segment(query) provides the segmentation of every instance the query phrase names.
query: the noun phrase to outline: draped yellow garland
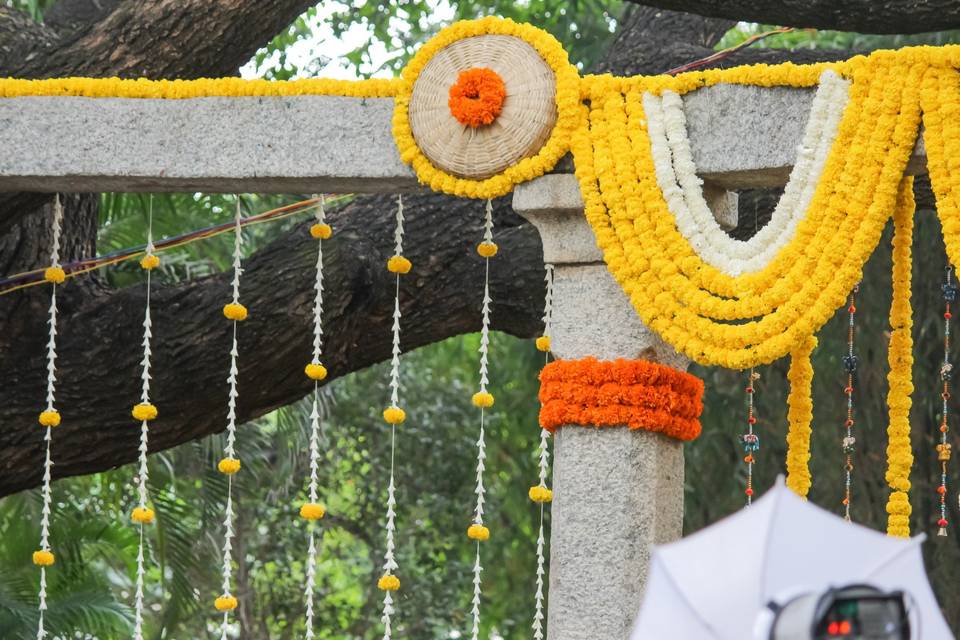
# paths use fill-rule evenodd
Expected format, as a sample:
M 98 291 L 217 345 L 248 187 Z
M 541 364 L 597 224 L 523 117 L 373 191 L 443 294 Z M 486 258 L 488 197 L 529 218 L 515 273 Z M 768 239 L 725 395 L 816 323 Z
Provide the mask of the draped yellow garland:
M 791 353 L 791 362 L 788 374 L 790 389 L 788 400 L 788 424 L 786 466 L 787 472 L 786 485 L 801 497 L 806 498 L 812 483 L 811 473 L 809 469 L 811 428 L 813 404 L 812 399 L 812 387 L 813 369 L 811 361 L 812 352 L 817 344 L 817 339 L 811 335 Z

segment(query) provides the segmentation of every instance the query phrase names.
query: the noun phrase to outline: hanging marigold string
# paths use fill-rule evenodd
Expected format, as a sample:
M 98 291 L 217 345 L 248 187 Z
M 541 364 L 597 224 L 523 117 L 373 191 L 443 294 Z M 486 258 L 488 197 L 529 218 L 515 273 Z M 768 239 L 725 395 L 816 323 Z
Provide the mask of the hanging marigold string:
M 854 405 L 855 375 L 858 364 L 858 359 L 854 351 L 855 333 L 856 296 L 859 291 L 859 284 L 854 287 L 849 296 L 847 310 L 848 315 L 847 352 L 843 359 L 843 366 L 847 376 L 847 381 L 844 391 L 846 398 L 846 418 L 844 423 L 845 433 L 841 443 L 842 452 L 844 457 L 844 495 L 842 502 L 844 509 L 844 517 L 847 521 L 851 521 L 851 510 L 852 488 L 853 457 L 856 441 L 853 432 L 855 422 L 854 415 Z
M 537 565 L 536 574 L 535 608 L 532 627 L 534 640 L 543 640 L 545 555 L 544 520 L 544 505 L 552 501 L 552 490 L 547 487 L 547 476 L 549 469 L 549 431 L 541 427 L 538 453 L 539 483 L 528 490 L 529 498 L 539 506 L 539 524 L 536 548 Z M 536 347 L 545 354 L 545 367 L 549 362 L 550 338 L 552 328 L 553 264 L 546 263 L 545 268 L 545 279 L 546 287 L 543 319 L 544 329 L 543 335 L 536 340 Z
M 755 384 L 761 375 L 751 368 L 748 375 L 748 383 L 745 389 L 747 397 L 747 432 L 741 438 L 745 453 L 744 460 L 747 471 L 746 487 L 744 491 L 746 498 L 746 507 L 751 505 L 754 492 L 753 485 L 753 475 L 755 460 L 755 455 L 759 450 L 760 445 L 759 436 L 753 431 L 757 421 L 755 413 Z
M 53 203 L 52 240 L 50 265 L 44 272 L 44 279 L 51 284 L 51 294 L 48 323 L 46 408 L 39 414 L 39 423 L 45 430 L 44 435 L 45 453 L 42 492 L 41 533 L 39 549 L 32 554 L 32 560 L 35 565 L 40 567 L 40 583 L 38 595 L 38 623 L 37 640 L 43 640 L 46 635 L 44 616 L 47 609 L 46 576 L 46 569 L 55 564 L 55 556 L 51 549 L 50 540 L 50 522 L 52 498 L 51 483 L 52 459 L 51 455 L 52 429 L 60 425 L 61 417 L 55 406 L 56 378 L 57 294 L 57 285 L 64 282 L 65 274 L 60 264 L 60 243 L 62 230 L 63 212 L 59 194 L 56 194 Z
M 300 516 L 308 521 L 309 537 L 307 560 L 305 594 L 305 613 L 306 623 L 305 638 L 309 640 L 314 638 L 314 604 L 317 556 L 316 523 L 326 515 L 326 506 L 319 501 L 318 487 L 320 424 L 319 399 L 319 383 L 327 377 L 327 368 L 321 363 L 322 349 L 323 277 L 323 262 L 322 241 L 332 237 L 332 230 L 325 220 L 324 199 L 322 195 L 315 214 L 315 222 L 310 228 L 310 234 L 317 241 L 317 256 L 315 282 L 315 295 L 313 311 L 313 352 L 311 361 L 305 367 L 305 375 L 314 382 L 311 414 L 310 414 L 309 469 L 308 501 L 300 506 Z
M 788 400 L 788 425 L 786 466 L 787 472 L 786 485 L 805 500 L 812 483 L 809 467 L 812 408 L 811 388 L 813 375 L 811 359 L 812 352 L 818 343 L 816 337 L 810 336 L 791 355 L 791 362 L 788 374 L 790 389 Z
M 937 489 L 939 500 L 938 536 L 947 536 L 946 500 L 947 486 L 947 468 L 952 452 L 952 448 L 948 441 L 949 426 L 948 417 L 948 402 L 951 396 L 950 387 L 950 382 L 952 374 L 952 365 L 949 358 L 952 311 L 952 303 L 956 301 L 958 289 L 953 280 L 953 267 L 949 265 L 946 269 L 945 281 L 941 288 L 945 303 L 944 320 L 944 357 L 939 373 L 942 384 L 942 405 L 941 422 L 939 428 L 939 442 L 936 447 L 938 460 L 940 464 L 940 483 Z
M 160 258 L 154 254 L 155 249 L 152 234 L 152 221 L 153 199 L 151 195 L 148 210 L 147 239 L 144 257 L 140 260 L 140 266 L 146 273 L 146 296 L 144 316 L 142 345 L 143 349 L 140 402 L 132 408 L 132 417 L 140 422 L 139 463 L 137 477 L 137 506 L 132 510 L 131 519 L 138 526 L 139 534 L 135 590 L 134 640 L 143 640 L 144 585 L 145 581 L 144 526 L 154 523 L 155 513 L 148 505 L 148 466 L 147 462 L 149 422 L 157 417 L 158 409 L 150 402 L 150 380 L 152 325 L 150 310 L 151 280 L 152 271 L 160 266 Z
M 396 427 L 404 422 L 406 414 L 399 404 L 399 378 L 401 350 L 400 345 L 400 328 L 401 314 L 399 302 L 400 288 L 400 276 L 410 272 L 412 264 L 403 254 L 403 197 L 398 195 L 397 201 L 394 254 L 387 262 L 388 271 L 395 274 L 395 293 L 392 332 L 393 340 L 390 379 L 391 398 L 389 407 L 383 411 L 383 419 L 390 425 L 391 433 L 390 473 L 387 493 L 385 535 L 386 543 L 382 576 L 378 580 L 378 588 L 384 592 L 383 608 L 381 619 L 384 629 L 383 640 L 389 640 L 392 636 L 392 617 L 395 612 L 393 593 L 400 588 L 400 580 L 395 574 L 399 566 L 395 557 L 395 520 L 396 516 L 395 475 Z
M 486 201 L 483 241 L 477 245 L 477 253 L 484 258 L 484 289 L 482 301 L 482 322 L 479 352 L 480 356 L 480 389 L 472 397 L 473 404 L 480 409 L 480 429 L 477 442 L 476 493 L 476 503 L 473 521 L 467 531 L 468 537 L 476 542 L 476 553 L 473 571 L 472 627 L 471 640 L 478 640 L 480 632 L 481 577 L 482 567 L 480 561 L 480 543 L 489 539 L 490 531 L 483 523 L 485 492 L 483 477 L 486 456 L 485 449 L 485 410 L 494 406 L 494 396 L 486 389 L 489 383 L 488 370 L 490 315 L 489 273 L 490 259 L 497 254 L 498 248 L 493 241 L 492 200 Z
M 224 536 L 222 568 L 222 593 L 215 601 L 215 608 L 223 614 L 221 626 L 221 640 L 228 640 L 229 614 L 238 606 L 237 598 L 231 593 L 232 571 L 232 540 L 234 536 L 233 521 L 233 500 L 232 496 L 233 476 L 241 469 L 241 464 L 235 453 L 236 428 L 236 403 L 238 396 L 237 384 L 238 370 L 237 361 L 238 357 L 237 324 L 248 317 L 247 309 L 239 302 L 239 291 L 240 277 L 243 272 L 241 261 L 242 234 L 241 229 L 241 205 L 239 195 L 237 197 L 234 227 L 235 232 L 233 259 L 232 301 L 223 307 L 223 312 L 225 317 L 232 322 L 232 343 L 230 353 L 230 366 L 228 378 L 228 410 L 227 433 L 223 457 L 218 464 L 218 470 L 228 477 L 227 494 L 224 518 Z

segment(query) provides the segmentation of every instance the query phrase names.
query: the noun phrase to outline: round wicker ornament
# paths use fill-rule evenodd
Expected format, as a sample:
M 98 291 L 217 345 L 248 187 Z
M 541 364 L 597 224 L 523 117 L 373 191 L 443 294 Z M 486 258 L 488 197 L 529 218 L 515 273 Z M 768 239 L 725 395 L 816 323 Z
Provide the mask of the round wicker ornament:
M 458 40 L 438 51 L 419 74 L 413 87 L 408 110 L 411 130 L 419 148 L 435 167 L 462 178 L 483 179 L 497 174 L 527 157 L 535 155 L 547 141 L 557 119 L 555 74 L 533 47 L 520 38 L 502 35 L 479 35 Z M 483 66 L 496 72 L 504 82 L 507 94 L 500 113 L 492 123 L 474 128 L 460 123 L 451 112 L 449 105 L 450 89 L 456 82 L 461 71 Z

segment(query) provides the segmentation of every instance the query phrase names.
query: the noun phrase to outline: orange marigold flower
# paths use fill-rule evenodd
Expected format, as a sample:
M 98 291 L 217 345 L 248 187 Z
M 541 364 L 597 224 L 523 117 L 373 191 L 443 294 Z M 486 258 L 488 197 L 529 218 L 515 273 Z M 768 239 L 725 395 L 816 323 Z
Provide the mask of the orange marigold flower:
M 501 77 L 492 69 L 481 67 L 476 67 L 460 72 L 456 83 L 450 87 L 448 105 L 451 113 L 461 124 L 474 128 L 491 124 L 501 113 L 506 95 L 506 87 Z

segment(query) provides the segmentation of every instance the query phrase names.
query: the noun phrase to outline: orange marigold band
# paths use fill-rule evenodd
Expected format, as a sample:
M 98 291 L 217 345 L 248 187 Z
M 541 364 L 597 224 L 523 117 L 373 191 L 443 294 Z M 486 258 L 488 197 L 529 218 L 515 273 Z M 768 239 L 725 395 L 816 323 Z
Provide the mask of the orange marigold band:
M 593 357 L 577 360 L 561 360 L 548 364 L 542 371 L 539 397 L 541 402 L 540 425 L 550 432 L 561 426 L 570 425 L 601 427 L 620 426 L 657 432 L 684 441 L 694 440 L 701 432 L 699 417 L 702 411 L 703 382 L 695 376 L 663 365 L 640 360 L 599 361 Z

